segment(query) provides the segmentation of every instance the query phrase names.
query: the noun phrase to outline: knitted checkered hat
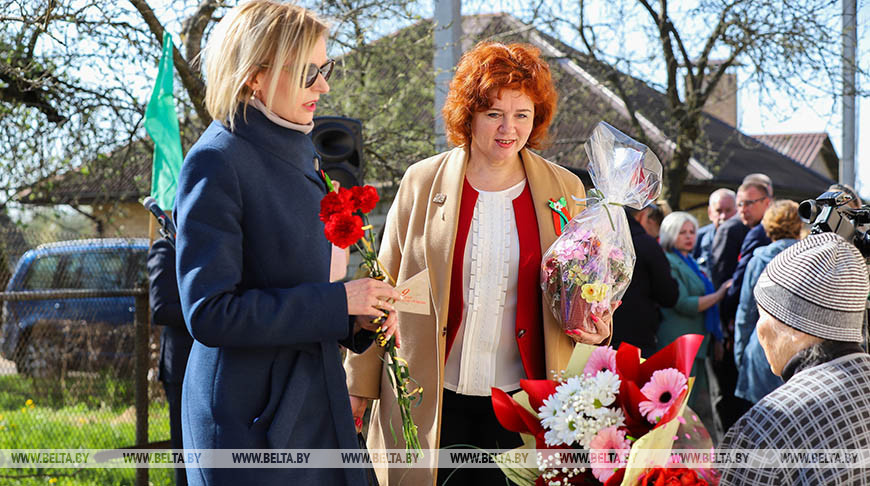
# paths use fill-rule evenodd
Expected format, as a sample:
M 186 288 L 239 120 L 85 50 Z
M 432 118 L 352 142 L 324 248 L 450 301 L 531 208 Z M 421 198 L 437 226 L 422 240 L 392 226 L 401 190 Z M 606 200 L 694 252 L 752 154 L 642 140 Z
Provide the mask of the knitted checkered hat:
M 828 340 L 854 342 L 861 342 L 864 310 L 870 288 L 865 260 L 853 245 L 834 233 L 825 233 L 809 236 L 783 251 L 770 262 L 762 273 L 753 291 L 758 305 L 771 315 L 794 329 Z

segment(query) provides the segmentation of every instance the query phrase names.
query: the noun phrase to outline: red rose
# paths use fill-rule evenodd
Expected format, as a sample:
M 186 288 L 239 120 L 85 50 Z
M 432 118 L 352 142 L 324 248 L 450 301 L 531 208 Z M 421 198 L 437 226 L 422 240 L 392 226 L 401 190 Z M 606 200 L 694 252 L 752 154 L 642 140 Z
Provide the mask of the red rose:
M 379 196 L 376 189 L 371 186 L 367 185 L 365 186 L 355 186 L 350 189 L 352 196 L 354 208 L 360 210 L 362 213 L 366 214 L 373 210 L 379 200 Z
M 346 248 L 355 243 L 364 236 L 362 221 L 359 216 L 355 216 L 347 212 L 340 212 L 332 215 L 325 225 L 325 235 L 328 240 L 340 248 Z
M 708 482 L 699 477 L 695 471 L 687 468 L 664 468 L 658 467 L 652 469 L 645 474 L 641 480 L 641 486 L 708 486 Z
M 355 210 L 352 204 L 352 195 L 350 191 L 342 188 L 337 192 L 328 192 L 321 201 L 320 218 L 322 222 L 327 223 L 334 214 L 345 212 L 349 214 Z

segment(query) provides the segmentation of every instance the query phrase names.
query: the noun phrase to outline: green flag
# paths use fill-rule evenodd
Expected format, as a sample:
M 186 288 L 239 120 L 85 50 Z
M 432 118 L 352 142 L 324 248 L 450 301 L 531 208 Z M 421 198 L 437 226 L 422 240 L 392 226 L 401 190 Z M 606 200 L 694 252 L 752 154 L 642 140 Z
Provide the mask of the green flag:
M 163 50 L 155 85 L 146 109 L 144 125 L 155 146 L 153 159 L 151 195 L 166 212 L 173 209 L 179 171 L 183 160 L 179 128 L 173 93 L 173 46 L 170 34 L 164 31 Z

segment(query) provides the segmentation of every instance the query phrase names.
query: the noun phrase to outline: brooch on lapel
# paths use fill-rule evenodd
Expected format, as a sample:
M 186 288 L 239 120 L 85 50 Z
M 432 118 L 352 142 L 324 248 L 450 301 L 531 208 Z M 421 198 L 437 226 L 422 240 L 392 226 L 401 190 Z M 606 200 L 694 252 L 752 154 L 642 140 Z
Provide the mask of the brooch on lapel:
M 571 219 L 567 209 L 567 203 L 565 197 L 562 197 L 558 200 L 550 198 L 548 202 L 548 205 L 553 212 L 553 222 L 556 235 L 560 237 L 562 233 Z
M 447 197 L 446 194 L 442 193 L 437 193 L 433 198 L 432 202 L 440 205 L 445 203 Z

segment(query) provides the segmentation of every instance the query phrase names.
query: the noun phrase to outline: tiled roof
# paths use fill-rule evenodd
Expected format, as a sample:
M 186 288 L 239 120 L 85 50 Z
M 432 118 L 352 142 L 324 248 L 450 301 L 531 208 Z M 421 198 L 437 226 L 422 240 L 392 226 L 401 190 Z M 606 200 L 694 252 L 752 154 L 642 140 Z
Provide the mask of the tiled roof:
M 806 167 L 810 167 L 817 158 L 821 157 L 830 174 L 836 178 L 839 170 L 839 158 L 827 133 L 823 132 L 818 133 L 795 133 L 773 134 L 754 135 L 754 137 L 776 150 Z
M 797 133 L 793 134 L 774 134 L 754 135 L 754 137 L 781 153 L 785 155 L 807 167 L 812 163 L 828 137 L 827 133 Z

